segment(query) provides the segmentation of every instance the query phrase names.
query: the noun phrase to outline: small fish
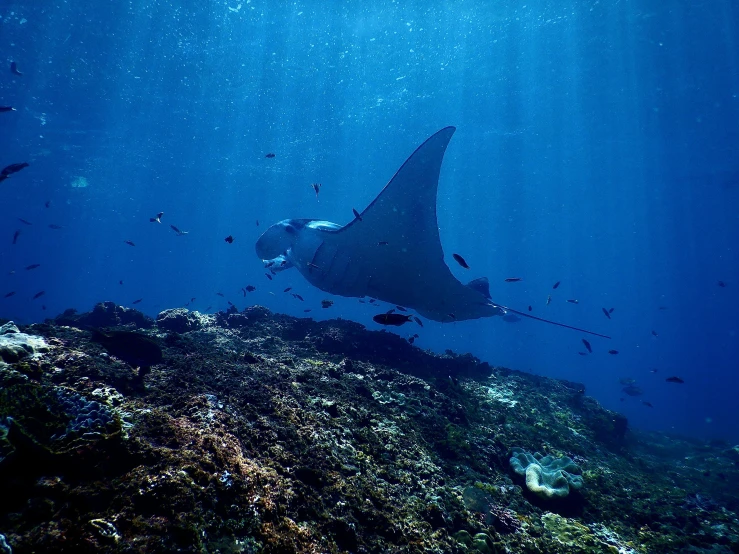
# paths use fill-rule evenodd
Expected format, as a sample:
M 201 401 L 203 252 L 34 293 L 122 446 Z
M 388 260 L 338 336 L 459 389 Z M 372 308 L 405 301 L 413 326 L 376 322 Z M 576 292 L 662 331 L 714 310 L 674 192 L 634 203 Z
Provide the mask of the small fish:
M 370 300 L 369 298 L 369 303 L 375 303 L 376 301 L 376 299 L 372 298 Z
M 129 240 L 124 240 L 124 243 L 132 247 L 135 247 L 135 243 Z
M 226 243 L 232 244 L 234 242 L 234 238 L 230 235 L 224 239 Z
M 578 351 L 578 354 L 582 356 L 586 356 L 589 354 L 585 352 Z
M 605 316 L 609 319 L 611 319 L 609 312 L 604 308 L 602 308 L 602 310 Z
M 235 307 L 233 303 L 231 301 L 227 301 L 228 305 L 232 307 Z
M 132 302 L 133 306 L 134 305 L 141 303 L 143 300 L 143 298 L 139 298 L 141 299 L 138 299 Z
M 274 279 L 273 278 L 271 274 L 267 273 L 265 273 L 265 275 L 270 281 Z
M 643 402 L 641 403 L 650 408 L 652 408 L 654 407 L 650 402 L 646 401 L 641 401 Z
M 265 268 L 268 268 L 275 264 L 275 261 L 273 260 L 271 260 L 266 263 L 265 264 Z
M 57 230 L 63 229 L 63 226 L 62 226 L 55 224 L 49 224 L 48 227 L 52 229 Z
M 51 201 L 47 200 L 44 204 L 45 208 L 49 208 L 51 204 Z
M 423 322 L 418 317 L 414 316 L 413 318 L 416 323 L 420 326 L 423 327 Z
M 352 210 L 355 217 L 355 218 L 361 222 L 362 221 L 362 217 L 361 216 L 357 210 L 353 208 Z
M 326 309 L 331 307 L 334 303 L 334 301 L 326 299 L 321 301 L 322 308 Z
M 658 371 L 658 369 L 656 368 L 654 368 L 650 370 L 650 373 L 657 373 Z
M 256 290 L 256 287 L 251 285 L 247 285 L 245 288 L 248 292 L 252 292 Z
M 413 320 L 413 316 L 409 315 L 393 313 L 392 311 L 382 314 L 375 315 L 372 319 L 377 323 L 382 325 L 399 326 Z
M 726 282 L 719 280 L 717 283 L 718 286 L 724 288 L 727 286 Z
M 14 296 L 16 294 L 15 290 L 4 295 L 4 298 L 8 298 Z
M 206 313 L 210 311 L 212 308 L 212 306 L 208 306 L 205 310 Z
M 224 297 L 224 294 L 220 292 L 218 292 L 215 294 L 221 297 Z
M 407 312 L 407 309 L 399 305 L 396 305 L 396 309 L 403 312 Z
M 530 304 L 528 307 L 528 311 L 530 312 L 532 311 L 532 307 Z
M 45 291 L 41 291 L 37 293 L 33 296 L 33 298 L 34 300 L 39 298 L 45 294 Z
M 456 321 L 456 319 L 457 319 L 455 314 L 453 313 L 449 313 L 447 314 L 451 319 Z
M 26 225 L 33 225 L 32 223 L 22 218 L 18 218 L 18 220 L 22 223 Z
M 241 289 L 242 294 L 245 298 L 247 294 L 246 288 L 241 288 Z
M 386 246 L 388 245 L 388 241 L 379 241 L 378 244 L 378 246 Z
M 265 158 L 275 158 L 275 154 L 270 152 L 265 155 Z
M 182 231 L 177 227 L 174 225 L 170 225 L 170 227 L 177 235 L 178 236 L 182 236 L 188 234 L 188 231 Z
M 658 333 L 656 331 L 652 330 L 651 333 L 654 337 L 658 337 Z
M 413 344 L 415 340 L 415 338 L 416 337 L 412 336 L 407 339 L 410 344 Z
M 551 295 L 548 295 L 548 297 L 546 303 L 547 307 L 551 303 L 552 299 Z
M 18 237 L 20 236 L 21 232 L 20 230 L 16 230 L 13 236 L 12 244 L 15 245 L 17 242 Z
M 103 332 L 93 329 L 91 340 L 99 344 L 112 355 L 135 367 L 146 368 L 161 362 L 163 358 L 161 348 L 156 340 L 144 334 L 130 331 L 117 331 Z
M 17 163 L 9 165 L 0 171 L 0 175 L 7 177 L 12 174 L 16 173 L 29 166 L 29 164 L 24 162 L 25 163 Z
M 17 110 L 13 107 L 9 106 L 0 106 L 0 113 L 12 111 L 16 111 Z
M 667 382 L 679 384 L 684 384 L 684 380 L 681 378 L 676 376 L 672 376 L 665 379 L 666 381 Z
M 193 303 L 196 299 L 197 298 L 193 297 L 190 299 L 190 303 Z
M 259 220 L 256 220 L 256 226 L 259 227 Z
M 608 350 L 608 353 L 612 355 L 616 355 L 620 352 L 616 350 Z
M 622 393 L 623 392 L 630 396 L 640 396 L 643 394 L 642 390 L 638 387 L 634 385 L 629 385 L 623 388 L 622 389 Z
M 310 309 L 304 309 L 303 312 L 306 313 L 313 311 Z
M 632 378 L 620 378 L 619 380 L 619 384 L 628 386 L 629 385 L 634 385 L 636 382 L 636 380 Z
M 506 282 L 517 282 L 522 281 L 522 278 L 514 277 L 510 278 L 507 278 L 503 280 Z
M 300 301 L 304 301 L 303 297 L 296 293 L 292 293 L 292 296 L 298 300 Z
M 559 287 L 560 283 L 560 281 L 557 281 L 553 286 L 553 287 L 551 288 L 556 289 Z
M 613 313 L 614 309 L 615 308 L 610 308 L 608 311 L 609 314 Z
M 149 221 L 152 222 L 161 223 L 161 218 L 163 217 L 164 213 L 165 212 L 158 212 L 155 217 L 153 217 L 149 218 Z
M 592 348 L 589 342 L 585 339 L 581 339 L 584 345 L 589 353 L 592 353 Z
M 567 302 L 569 303 L 578 304 L 579 302 L 579 300 L 575 299 L 568 299 Z
M 15 61 L 11 61 L 10 64 L 10 70 L 14 75 L 21 76 L 24 74 L 17 69 L 17 64 Z
M 314 191 L 315 191 L 316 197 L 318 199 L 319 192 L 322 185 L 320 184 L 322 183 L 314 183 L 311 185 Z
M 289 287 L 285 288 L 283 292 L 286 293 L 290 291 L 291 289 L 292 291 L 292 287 Z
M 453 257 L 456 262 L 462 267 L 465 269 L 470 269 L 470 267 L 462 256 L 456 253 L 453 253 Z
M 119 280 L 119 285 L 123 285 L 124 283 L 124 281 L 123 280 Z
M 24 268 L 27 270 L 32 270 L 36 268 L 40 267 L 41 264 L 32 264 Z
M 45 311 L 47 309 L 46 306 L 47 305 L 43 305 L 42 304 L 41 309 Z

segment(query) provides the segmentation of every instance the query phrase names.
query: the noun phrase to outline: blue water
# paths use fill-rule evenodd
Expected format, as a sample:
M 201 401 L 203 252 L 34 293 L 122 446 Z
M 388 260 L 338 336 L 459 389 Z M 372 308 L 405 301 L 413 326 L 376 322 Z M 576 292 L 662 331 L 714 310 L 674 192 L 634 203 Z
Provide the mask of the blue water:
M 739 8 L 734 1 L 436 2 L 267 2 L 256 0 L 197 2 L 134 1 L 113 3 L 89 0 L 70 2 L 2 2 L 0 10 L 0 104 L 16 106 L 17 112 L 0 113 L 0 166 L 27 160 L 32 165 L 0 184 L 0 316 L 29 324 L 73 307 L 84 312 L 103 299 L 138 307 L 150 315 L 171 307 L 226 309 L 228 299 L 241 308 L 256 303 L 296 316 L 351 318 L 377 330 L 372 307 L 338 297 L 330 310 L 319 307 L 326 294 L 311 288 L 294 269 L 268 281 L 252 245 L 269 224 L 288 217 L 310 217 L 345 223 L 369 203 L 407 157 L 425 138 L 446 125 L 458 126 L 442 167 L 438 206 L 442 242 L 452 271 L 463 281 L 486 275 L 496 302 L 614 336 L 612 340 L 592 339 L 594 354 L 580 357 L 582 334 L 536 322 L 504 323 L 501 318 L 397 329 L 404 337 L 419 331 L 421 348 L 467 350 L 491 363 L 581 382 L 602 404 L 625 414 L 634 426 L 710 438 L 739 440 L 737 391 L 739 284 Z M 619 378 L 635 378 L 645 395 L 633 399 L 622 392 Z M 451 252 L 461 253 L 472 268 L 467 272 L 452 262 Z M 289 285 L 306 299 L 303 304 L 281 291 Z M 147 221 L 160 210 L 166 212 L 161 225 Z M 258 289 L 245 298 L 239 290 L 249 283 Z M 11 59 L 25 75 L 13 76 L 8 69 Z M 684 385 L 665 383 L 672 374 L 684 378 Z M 318 200 L 309 185 L 323 183 Z M 170 223 L 190 233 L 177 237 Z M 609 322 L 601 308 L 615 308 Z

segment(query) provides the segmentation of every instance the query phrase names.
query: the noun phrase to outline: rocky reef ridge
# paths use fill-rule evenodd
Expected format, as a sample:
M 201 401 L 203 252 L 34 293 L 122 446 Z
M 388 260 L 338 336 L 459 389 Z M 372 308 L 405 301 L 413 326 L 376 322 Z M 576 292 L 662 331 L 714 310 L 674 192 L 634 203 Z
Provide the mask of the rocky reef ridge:
M 85 315 L 69 311 L 50 321 L 17 329 L 39 347 L 0 362 L 0 552 L 42 552 L 453 553 L 739 553 L 739 497 L 729 485 L 739 478 L 739 458 L 730 444 L 709 444 L 629 430 L 625 418 L 602 408 L 580 385 L 494 367 L 469 355 L 427 353 L 389 332 L 370 332 L 357 323 L 339 320 L 319 322 L 274 314 L 260 306 L 208 315 L 181 309 L 164 311 L 155 319 L 106 302 Z M 102 327 L 125 339 L 125 330 L 143 334 L 161 346 L 163 360 L 142 373 L 95 342 L 89 329 Z M 577 468 L 578 483 L 565 495 L 537 495 L 509 464 L 513 453 L 538 453 L 532 460 L 558 470 Z

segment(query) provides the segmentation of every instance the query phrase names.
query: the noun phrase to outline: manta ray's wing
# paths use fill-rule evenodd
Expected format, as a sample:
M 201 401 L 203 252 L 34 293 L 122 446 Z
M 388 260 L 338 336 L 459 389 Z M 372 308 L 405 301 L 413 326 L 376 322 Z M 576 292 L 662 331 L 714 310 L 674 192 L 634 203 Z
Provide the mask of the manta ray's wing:
M 450 320 L 449 314 L 467 304 L 486 305 L 485 298 L 477 291 L 465 286 L 454 277 L 445 263 L 441 245 L 436 212 L 438 182 L 443 155 L 456 128 L 448 127 L 439 131 L 427 140 L 410 156 L 376 198 L 357 218 L 339 230 L 321 230 L 320 235 L 323 242 L 316 253 L 315 264 L 323 273 L 319 279 L 324 290 L 346 296 L 369 296 L 415 309 L 424 316 L 438 320 Z M 483 308 L 482 312 L 472 317 L 495 314 L 493 308 Z M 461 312 L 458 319 L 465 318 Z

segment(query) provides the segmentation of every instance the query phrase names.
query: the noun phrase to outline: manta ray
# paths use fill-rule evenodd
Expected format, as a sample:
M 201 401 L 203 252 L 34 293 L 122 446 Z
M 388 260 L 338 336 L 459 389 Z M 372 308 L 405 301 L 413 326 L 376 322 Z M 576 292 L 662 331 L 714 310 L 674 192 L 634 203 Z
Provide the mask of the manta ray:
M 434 321 L 447 322 L 506 315 L 510 313 L 606 338 L 610 337 L 541 318 L 492 302 L 487 278 L 481 277 L 464 284 L 454 276 L 445 262 L 437 220 L 437 191 L 443 156 L 456 129 L 451 126 L 437 132 L 416 149 L 372 202 L 361 213 L 354 211 L 355 218 L 345 225 L 314 219 L 286 219 L 274 224 L 265 231 L 256 243 L 256 255 L 276 271 L 295 267 L 309 283 L 328 293 L 348 297 L 369 297 L 415 310 L 419 315 Z

